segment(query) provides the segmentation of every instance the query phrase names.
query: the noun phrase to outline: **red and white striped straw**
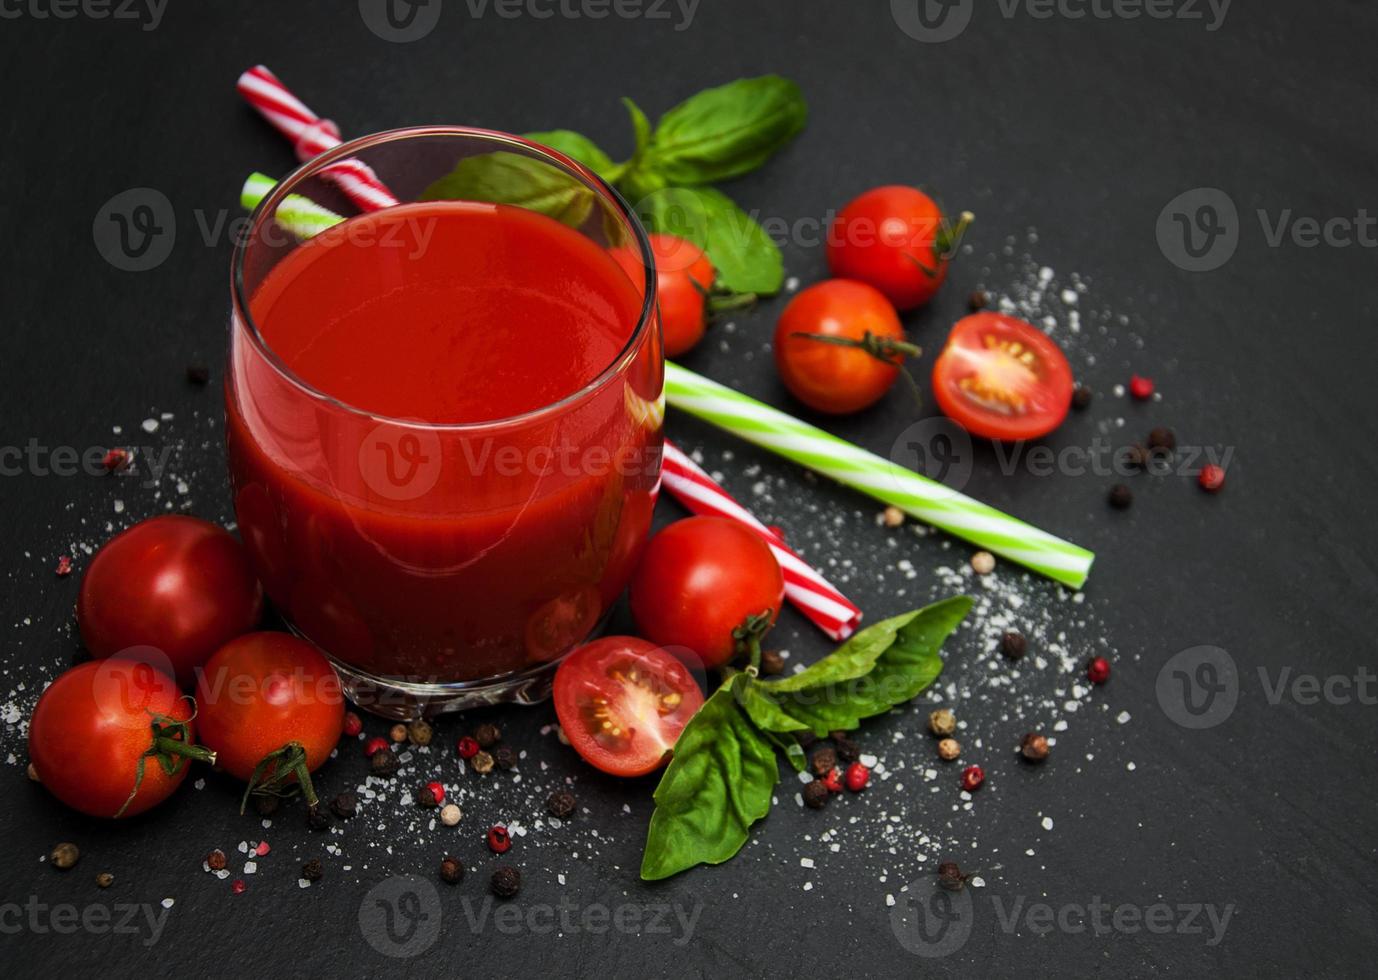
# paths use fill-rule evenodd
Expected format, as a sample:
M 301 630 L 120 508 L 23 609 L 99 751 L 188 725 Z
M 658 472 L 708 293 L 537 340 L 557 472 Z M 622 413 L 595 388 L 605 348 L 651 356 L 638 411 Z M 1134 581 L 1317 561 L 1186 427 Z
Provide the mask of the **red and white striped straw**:
M 299 160 L 303 163 L 341 143 L 340 132 L 334 122 L 319 117 L 303 103 L 265 66 L 259 65 L 243 73 L 236 84 L 241 96 L 290 141 Z M 397 205 L 399 201 L 370 167 L 355 158 L 337 162 L 322 170 L 322 175 L 330 180 L 363 211 L 374 211 Z
M 678 447 L 666 439 L 662 469 L 663 486 L 691 512 L 701 515 L 721 516 L 745 525 L 762 537 L 775 555 L 783 573 L 787 597 L 808 618 L 834 640 L 843 641 L 854 632 L 862 618 L 861 610 L 786 545 L 778 533 L 765 525 L 734 499 Z

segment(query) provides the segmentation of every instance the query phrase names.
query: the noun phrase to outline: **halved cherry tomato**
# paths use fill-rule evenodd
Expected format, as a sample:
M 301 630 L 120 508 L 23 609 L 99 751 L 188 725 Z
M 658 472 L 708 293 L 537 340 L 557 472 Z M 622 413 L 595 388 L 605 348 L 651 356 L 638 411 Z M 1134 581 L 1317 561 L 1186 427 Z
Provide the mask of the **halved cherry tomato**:
M 985 311 L 965 318 L 956 324 L 934 366 L 933 381 L 935 397 L 942 411 L 974 435 L 1005 441 L 1036 439 L 1056 429 L 1068 414 L 1074 386 L 1071 368 L 1060 348 L 1042 331 L 1021 319 Z
M 900 374 L 903 358 L 918 351 L 906 343 L 903 328 L 892 304 L 876 288 L 854 280 L 834 279 L 812 285 L 795 296 L 783 311 L 774 336 L 773 348 L 777 368 L 786 387 L 803 403 L 819 411 L 834 414 L 854 413 L 875 403 L 888 391 Z
M 680 661 L 652 643 L 635 637 L 614 636 L 603 638 L 575 650 L 560 664 L 555 677 L 553 699 L 562 730 L 581 757 L 600 770 L 618 776 L 641 776 L 663 766 L 681 731 L 705 700 L 694 678 Z
M 42 784 L 66 805 L 89 815 L 106 818 L 135 816 L 167 798 L 186 778 L 190 757 L 211 761 L 211 753 L 192 744 L 195 733 L 190 700 L 182 696 L 173 678 L 145 662 L 119 657 L 86 662 L 63 673 L 42 693 L 31 719 L 28 740 L 29 757 Z
M 95 658 L 109 657 L 134 646 L 152 646 L 165 653 L 183 688 L 194 683 L 194 671 L 227 641 L 254 628 L 262 609 L 262 592 L 239 542 L 217 525 L 184 515 L 164 515 L 140 522 L 110 540 L 96 553 L 83 578 L 77 604 L 77 621 L 84 644 Z
M 840 211 L 829 230 L 827 246 L 828 262 L 834 277 L 859 280 L 877 288 L 901 311 L 917 308 L 931 300 L 945 280 L 949 264 L 965 227 L 973 218 L 966 212 L 954 224 L 946 219 L 937 203 L 919 189 L 896 184 L 873 188 L 852 200 Z
M 754 617 L 767 615 L 769 624 L 775 623 L 783 603 L 784 583 L 779 564 L 762 538 L 742 525 L 721 517 L 693 517 L 673 523 L 652 538 L 632 581 L 629 603 L 640 634 L 669 648 L 688 648 L 703 667 L 717 667 L 731 660 L 737 654 L 735 631 Z
M 218 766 L 246 783 L 254 778 L 256 767 L 270 759 L 258 781 L 269 780 L 268 788 L 282 790 L 299 781 L 309 804 L 315 802 L 306 773 L 316 771 L 329 757 L 341 735 L 345 708 L 340 683 L 329 661 L 312 645 L 286 633 L 256 632 L 237 638 L 218 650 L 199 673 L 196 691 L 199 733 L 203 743 L 218 754 Z

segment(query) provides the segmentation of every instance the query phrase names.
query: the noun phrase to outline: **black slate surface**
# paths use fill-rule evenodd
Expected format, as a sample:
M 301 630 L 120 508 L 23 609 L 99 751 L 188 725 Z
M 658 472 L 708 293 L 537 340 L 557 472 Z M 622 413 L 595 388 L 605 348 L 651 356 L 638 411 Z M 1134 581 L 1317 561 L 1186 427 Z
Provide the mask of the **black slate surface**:
M 873 852 L 827 855 L 804 892 L 796 853 L 808 818 L 784 803 L 737 860 L 648 888 L 634 877 L 652 783 L 597 778 L 540 731 L 550 709 L 496 713 L 531 758 L 580 777 L 579 796 L 614 843 L 561 864 L 576 871 L 562 887 L 533 860 L 519 907 L 676 905 L 699 913 L 689 942 L 682 934 L 504 931 L 468 922 L 460 898 L 482 899 L 482 872 L 438 900 L 438 938 L 416 956 L 382 956 L 358 925 L 368 888 L 395 875 L 432 876 L 450 838 L 398 839 L 394 852 L 302 891 L 290 869 L 320 846 L 289 818 L 267 833 L 275 851 L 239 898 L 199 869 L 207 849 L 258 837 L 256 821 L 234 814 L 234 788 L 215 779 L 141 819 L 110 827 L 69 813 L 24 779 L 22 738 L 8 725 L 0 859 L 0 948 L 6 975 L 478 975 L 1335 977 L 1367 975 L 1375 952 L 1375 685 L 1348 698 L 1268 697 L 1278 678 L 1351 676 L 1373 662 L 1375 421 L 1373 316 L 1378 293 L 1372 225 L 1378 14 L 1370 3 L 1254 0 L 1219 15 L 1205 3 L 1155 6 L 1181 16 L 1129 18 L 1137 4 L 977 4 L 968 28 L 946 43 L 921 43 L 913 3 L 702 1 L 689 18 L 567 17 L 598 5 L 539 3 L 510 18 L 498 2 L 447 3 L 427 37 L 395 44 L 369 30 L 376 4 L 228 2 L 93 6 L 31 0 L 0 5 L 0 76 L 5 94 L 0 152 L 0 446 L 95 446 L 117 441 L 172 445 L 195 514 L 229 519 L 217 424 L 231 234 L 239 181 L 251 169 L 285 173 L 291 153 L 233 93 L 241 69 L 264 61 L 349 133 L 441 120 L 513 130 L 575 127 L 619 153 L 629 144 L 618 96 L 633 95 L 653 116 L 700 87 L 774 70 L 799 80 L 812 107 L 809 129 L 778 159 L 730 189 L 748 207 L 789 220 L 820 215 L 878 182 L 924 182 L 980 215 L 971 246 L 936 304 L 905 322 L 934 351 L 973 286 L 1009 290 L 1022 254 L 1093 282 L 1096 300 L 1128 316 L 1143 348 L 1085 338 L 1077 370 L 1104 398 L 1135 369 L 1157 378 L 1160 404 L 1099 403 L 1093 418 L 1126 417 L 1125 435 L 1169 423 L 1186 439 L 1235 450 L 1227 491 L 1210 499 L 1184 479 L 1142 480 L 1131 512 L 1107 512 L 1104 477 L 1003 475 L 988 448 L 977 452 L 968 491 L 1099 552 L 1088 594 L 1119 654 L 1105 712 L 1079 719 L 1043 770 L 1012 770 L 998 796 L 979 797 L 971 831 L 1004 865 L 924 933 L 893 923 Z M 74 542 L 99 543 L 105 523 L 156 512 L 164 500 L 93 477 L 41 475 L 26 462 L 0 480 L 0 688 L 7 692 L 51 674 L 78 651 L 69 623 L 79 578 L 56 579 L 51 565 Z M 1160 669 L 1178 652 L 1204 643 L 1227 649 L 1238 669 L 1238 703 L 1228 718 L 1203 731 L 1176 725 L 1156 695 Z M 92 222 L 111 197 L 136 186 L 160 190 L 175 209 L 176 239 L 156 269 L 122 272 L 93 245 Z M 1199 187 L 1222 190 L 1237 208 L 1237 252 L 1209 273 L 1182 270 L 1180 243 L 1159 247 L 1158 222 L 1170 200 Z M 688 365 L 788 408 L 761 348 L 782 302 L 740 318 L 728 353 L 711 340 Z M 1098 902 L 1140 910 L 1166 902 L 1168 932 L 1001 920 L 1017 902 L 1077 910 Z M 161 933 L 101 935 L 52 909 L 145 904 L 154 916 L 174 897 Z M 833 425 L 838 433 L 884 453 L 914 414 L 899 390 L 879 409 Z M 723 449 L 784 481 L 793 471 L 675 416 L 674 436 L 719 463 Z M 854 520 L 841 537 L 866 538 L 873 506 L 839 489 L 801 483 L 798 495 Z M 1282 218 L 1345 219 L 1321 245 L 1268 236 Z M 826 274 L 821 250 L 797 237 L 784 245 L 789 272 L 807 282 Z M 1234 909 L 1220 942 L 1179 927 L 1192 905 Z M 803 659 L 825 653 L 828 643 L 790 612 L 780 638 Z M 908 549 L 922 582 L 951 557 L 932 537 Z M 82 845 L 83 862 L 64 875 L 39 860 L 64 838 Z M 907 607 L 903 595 L 860 589 L 871 619 Z M 1051 437 L 1053 447 L 1084 445 L 1097 432 L 1089 415 Z M 768 516 L 807 539 L 802 513 L 783 497 Z M 214 366 L 210 389 L 187 386 L 183 367 L 201 360 Z M 479 871 L 488 866 L 474 821 L 460 851 Z M 1060 814 L 1028 859 L 1037 811 Z M 351 754 L 329 779 L 348 786 L 363 768 Z M 176 416 L 151 437 L 137 429 L 152 410 Z M 870 738 L 881 740 L 913 715 L 879 721 Z M 958 3 L 935 28 L 955 29 L 970 5 Z M 106 893 L 91 884 L 100 869 L 118 878 Z M 729 471 L 729 486 L 747 495 L 752 479 Z M 935 822 L 952 801 L 932 797 Z

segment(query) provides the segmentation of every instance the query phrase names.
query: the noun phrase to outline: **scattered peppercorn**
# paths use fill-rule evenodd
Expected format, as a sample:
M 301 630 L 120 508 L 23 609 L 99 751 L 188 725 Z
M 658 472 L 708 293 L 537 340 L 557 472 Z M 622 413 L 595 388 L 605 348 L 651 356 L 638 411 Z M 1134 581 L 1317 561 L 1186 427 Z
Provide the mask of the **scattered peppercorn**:
M 830 737 L 834 743 L 837 757 L 841 762 L 849 764 L 856 762 L 860 756 L 860 745 L 843 732 L 833 732 Z
M 342 792 L 333 798 L 330 803 L 330 809 L 333 815 L 339 819 L 344 820 L 350 819 L 357 814 L 358 803 L 356 795 L 351 792 Z
M 939 864 L 938 869 L 939 885 L 947 891 L 960 891 L 965 887 L 966 877 L 961 871 L 957 862 L 947 861 Z
M 421 786 L 416 795 L 418 804 L 424 807 L 435 807 L 440 805 L 444 800 L 445 793 L 443 785 L 435 780 Z
M 824 785 L 830 793 L 840 793 L 843 788 L 843 784 L 839 770 L 835 768 L 827 773 L 821 780 Z
M 56 845 L 51 851 L 50 860 L 55 867 L 64 870 L 69 869 L 77 863 L 80 853 L 76 845 L 69 842 L 63 842 Z
M 474 733 L 474 738 L 481 748 L 487 749 L 497 744 L 501 739 L 501 734 L 497 725 L 490 723 L 486 723 L 479 726 Z
M 326 808 L 316 805 L 307 808 L 305 822 L 308 829 L 318 832 L 326 831 L 331 825 L 331 818 Z
M 949 708 L 941 708 L 930 713 L 929 720 L 930 731 L 935 735 L 941 737 L 949 736 L 955 731 L 956 721 L 954 713 Z
M 31 781 L 41 783 L 41 780 L 34 764 L 30 762 L 27 767 L 27 776 Z
M 214 849 L 206 856 L 205 863 L 210 871 L 219 871 L 224 869 L 227 865 L 227 858 L 224 852 L 219 849 Z
M 1224 468 L 1215 464 L 1207 464 L 1202 468 L 1198 478 L 1198 483 L 1203 490 L 1212 493 L 1220 491 L 1224 486 L 1226 474 Z
M 572 793 L 566 790 L 560 790 L 551 794 L 546 801 L 546 808 L 551 815 L 560 819 L 567 819 L 574 814 L 576 807 L 576 799 Z
M 254 794 L 253 798 L 256 812 L 261 816 L 265 817 L 269 817 L 276 813 L 280 806 L 281 800 L 276 794 L 266 793 L 268 794 Z
M 442 859 L 439 869 L 440 878 L 445 882 L 451 884 L 457 884 L 463 879 L 465 869 L 461 861 L 457 858 L 447 855 Z
M 410 723 L 407 730 L 408 738 L 411 743 L 418 746 L 425 746 L 430 744 L 433 734 L 432 728 L 425 720 L 417 719 Z
M 903 525 L 905 521 L 905 515 L 903 511 L 893 505 L 887 506 L 883 512 L 882 519 L 885 526 L 891 528 L 897 528 Z
M 960 757 L 961 751 L 961 746 L 959 742 L 952 738 L 945 738 L 940 740 L 937 747 L 937 751 L 940 758 L 945 761 L 953 761 Z
M 511 836 L 504 825 L 495 825 L 489 829 L 486 836 L 487 846 L 495 853 L 502 854 L 511 848 Z
M 342 729 L 344 735 L 350 737 L 357 737 L 362 731 L 362 721 L 359 715 L 351 711 L 347 711 L 344 717 Z
M 1022 739 L 1020 749 L 1023 758 L 1031 762 L 1041 762 L 1047 758 L 1050 750 L 1048 740 L 1044 735 L 1034 732 L 1029 732 Z
M 781 674 L 784 669 L 784 659 L 780 651 L 771 649 L 762 652 L 760 663 L 760 674 L 767 676 L 775 676 Z
M 802 797 L 806 806 L 813 809 L 822 809 L 826 804 L 831 794 L 825 784 L 820 780 L 814 780 L 804 785 L 802 792 Z
M 1110 664 L 1106 658 L 1098 656 L 1092 659 L 1088 664 L 1087 673 L 1088 679 L 1094 684 L 1104 684 L 1110 678 Z
M 1155 390 L 1155 384 L 1151 379 L 1137 375 L 1133 375 L 1129 387 L 1130 394 L 1137 400 L 1146 400 L 1152 396 Z
M 976 290 L 971 293 L 968 298 L 968 306 L 971 311 L 976 312 L 985 308 L 989 302 L 989 298 L 987 293 L 981 290 Z
M 834 748 L 825 746 L 816 750 L 810 759 L 812 771 L 819 777 L 826 776 L 837 764 L 837 754 Z
M 1088 387 L 1082 384 L 1078 384 L 1074 387 L 1072 399 L 1072 407 L 1078 411 L 1083 411 L 1091 405 L 1093 398 L 1093 391 Z
M 399 723 L 392 726 L 389 732 L 389 736 L 392 742 L 397 743 L 401 743 L 406 741 L 408 737 L 408 728 L 406 724 Z
M 480 749 L 476 740 L 468 736 L 464 736 L 459 739 L 456 744 L 457 751 L 461 758 L 466 761 L 472 758 Z
M 492 754 L 496 767 L 507 772 L 515 769 L 518 761 L 518 756 L 515 750 L 506 745 L 499 745 L 493 750 Z
M 847 789 L 852 792 L 860 792 L 868 784 L 870 776 L 870 769 L 859 762 L 853 762 L 848 767 L 845 774 L 845 784 Z
M 1155 427 L 1149 434 L 1147 441 L 1149 448 L 1155 450 L 1164 450 L 1169 453 L 1175 451 L 1177 444 L 1175 434 L 1169 427 Z
M 370 759 L 370 770 L 373 775 L 384 777 L 395 775 L 400 767 L 400 762 L 393 752 L 385 750 L 373 754 Z
M 131 458 L 130 452 L 124 448 L 116 447 L 107 451 L 102 458 L 102 467 L 108 472 L 114 472 L 125 467 L 129 462 Z
M 1003 636 L 1001 642 L 1001 651 L 1008 659 L 1017 660 L 1023 657 L 1027 650 L 1027 640 L 1022 634 L 1016 631 L 1007 631 Z
M 1116 484 L 1109 489 L 1108 500 L 1111 506 L 1116 509 L 1124 510 L 1130 507 L 1133 502 L 1133 494 L 1129 487 L 1123 484 Z
M 440 812 L 440 818 L 442 823 L 446 826 L 456 826 L 462 818 L 462 812 L 460 807 L 452 802 L 444 806 Z
M 979 551 L 972 555 L 970 562 L 971 566 L 976 573 L 980 575 L 987 575 L 994 571 L 996 563 L 994 556 L 990 552 L 984 551 Z
M 115 881 L 113 874 L 106 872 L 102 872 L 97 875 L 95 879 L 97 886 L 103 889 L 111 886 Z
M 486 751 L 478 751 L 468 762 L 469 766 L 476 772 L 480 774 L 486 774 L 492 771 L 495 761 L 492 755 Z
M 521 884 L 521 874 L 514 866 L 501 865 L 493 873 L 490 880 L 490 890 L 497 897 L 501 899 L 510 899 L 516 896 L 520 890 Z
M 371 757 L 381 751 L 387 751 L 389 742 L 381 737 L 374 737 L 367 740 L 363 747 L 363 752 L 365 756 Z
M 980 766 L 972 765 L 963 770 L 961 781 L 962 789 L 968 792 L 973 792 L 980 788 L 984 781 L 985 775 L 983 770 Z
M 310 882 L 315 882 L 320 880 L 323 875 L 323 867 L 321 861 L 313 858 L 303 863 L 301 870 L 301 878 Z
M 58 577 L 65 577 L 71 574 L 73 567 L 72 559 L 68 556 L 63 555 L 58 558 L 54 569 L 55 573 Z
M 204 365 L 194 364 L 186 367 L 186 377 L 189 382 L 196 385 L 204 385 L 208 383 L 210 378 L 210 369 Z

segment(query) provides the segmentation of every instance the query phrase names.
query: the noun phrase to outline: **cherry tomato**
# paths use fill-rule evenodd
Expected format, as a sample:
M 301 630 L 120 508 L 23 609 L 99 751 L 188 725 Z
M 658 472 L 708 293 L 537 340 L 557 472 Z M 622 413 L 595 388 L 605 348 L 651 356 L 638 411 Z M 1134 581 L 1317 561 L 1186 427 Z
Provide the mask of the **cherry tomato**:
M 1000 440 L 1022 440 L 1040 438 L 1057 428 L 1069 412 L 1074 385 L 1071 368 L 1064 354 L 1046 334 L 1029 323 L 1001 314 L 983 311 L 957 322 L 934 366 L 933 385 L 940 410 L 975 435 Z
M 784 310 L 774 336 L 774 356 L 781 379 L 793 395 L 811 408 L 836 415 L 858 411 L 875 403 L 889 390 L 899 375 L 904 356 L 918 350 L 905 342 L 903 329 L 893 306 L 880 291 L 860 281 L 837 279 L 817 283 L 796 295 Z
M 86 662 L 63 673 L 44 691 L 35 708 L 29 727 L 28 750 L 30 759 L 42 784 L 65 804 L 88 815 L 105 818 L 134 816 L 168 798 L 187 776 L 189 758 L 214 759 L 209 752 L 195 745 L 191 702 L 181 694 L 174 679 L 145 662 L 119 657 Z
M 762 538 L 736 522 L 716 517 L 695 517 L 673 523 L 652 538 L 634 576 L 630 593 L 631 609 L 640 633 L 655 643 L 672 648 L 687 647 L 705 667 L 717 667 L 732 660 L 737 650 L 733 631 L 745 625 L 749 618 L 766 614 L 773 625 L 783 604 L 784 584 L 779 564 Z
M 716 271 L 707 256 L 694 243 L 670 235 L 656 233 L 649 236 L 657 265 L 657 294 L 662 323 L 665 353 L 669 357 L 679 356 L 696 346 L 704 336 L 708 315 L 707 298 L 716 277 Z
M 636 637 L 607 636 L 577 649 L 561 662 L 555 677 L 553 699 L 561 727 L 574 748 L 584 760 L 602 771 L 619 776 L 640 776 L 658 769 L 666 760 L 681 731 L 702 704 L 705 698 L 692 675 L 679 660 L 654 644 Z
M 109 657 L 133 646 L 153 646 L 167 655 L 182 687 L 192 686 L 196 669 L 225 642 L 253 628 L 262 613 L 262 592 L 240 544 L 223 529 L 206 521 L 182 515 L 164 515 L 140 522 L 110 540 L 96 554 L 83 577 L 77 605 L 77 620 L 83 642 L 95 658 Z
M 917 188 L 890 184 L 869 190 L 848 203 L 837 216 L 828 232 L 827 259 L 834 276 L 863 281 L 877 288 L 901 311 L 914 309 L 929 302 L 946 279 L 950 259 L 971 216 L 964 213 L 955 226 L 945 219 L 937 203 Z
M 263 775 L 289 785 L 294 780 L 301 782 L 308 803 L 315 803 L 306 773 L 316 771 L 329 757 L 341 736 L 345 707 L 339 680 L 328 660 L 311 644 L 285 633 L 255 632 L 234 639 L 214 654 L 201 671 L 197 683 L 198 726 L 203 743 L 218 754 L 218 766 L 246 783 L 253 778 L 255 768 L 266 759 L 274 760 Z

